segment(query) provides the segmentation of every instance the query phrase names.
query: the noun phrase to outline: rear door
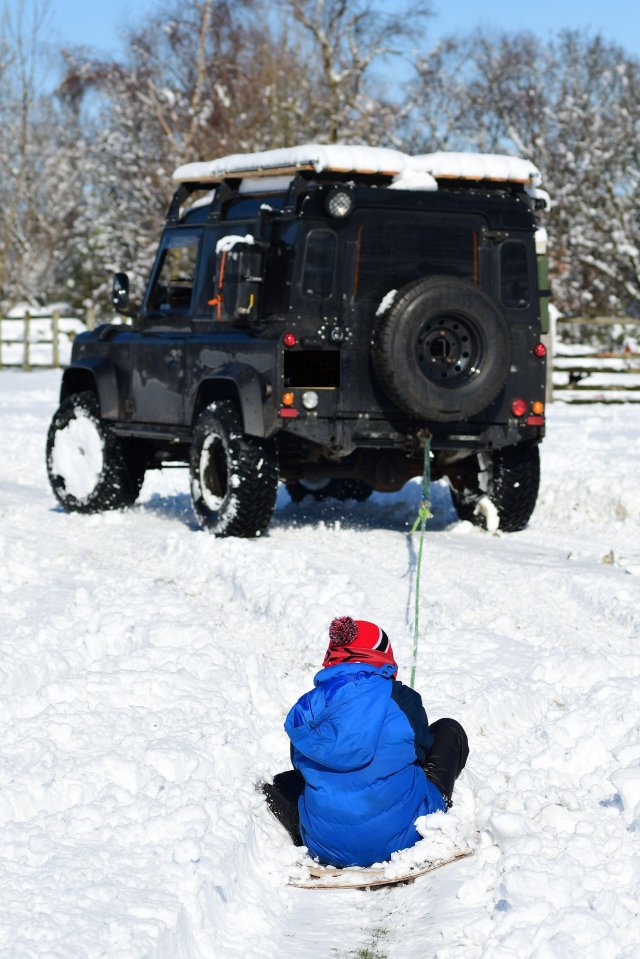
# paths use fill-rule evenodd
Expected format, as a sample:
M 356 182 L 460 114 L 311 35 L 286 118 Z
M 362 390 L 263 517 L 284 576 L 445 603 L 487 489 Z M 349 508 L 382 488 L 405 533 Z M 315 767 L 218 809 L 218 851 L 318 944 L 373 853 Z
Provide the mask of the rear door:
M 486 285 L 489 276 L 490 264 L 486 257 L 483 230 L 487 221 L 480 215 L 432 211 L 392 210 L 386 211 L 356 210 L 351 223 L 350 259 L 352 276 L 351 295 L 356 322 L 357 335 L 343 358 L 343 373 L 349 388 L 341 391 L 341 410 L 347 415 L 378 408 L 395 409 L 376 381 L 371 362 L 371 339 L 377 316 L 407 284 L 432 276 L 446 275 L 463 278 L 481 286 Z

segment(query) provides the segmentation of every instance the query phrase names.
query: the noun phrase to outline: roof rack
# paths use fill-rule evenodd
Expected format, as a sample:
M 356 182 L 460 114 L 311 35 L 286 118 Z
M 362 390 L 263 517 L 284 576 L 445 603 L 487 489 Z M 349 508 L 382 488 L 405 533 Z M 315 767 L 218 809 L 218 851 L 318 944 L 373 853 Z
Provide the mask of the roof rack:
M 173 179 L 180 182 L 216 183 L 230 177 L 256 178 L 269 176 L 292 175 L 304 171 L 315 173 L 358 174 L 368 175 L 377 174 L 390 177 L 397 176 L 405 168 L 407 156 L 399 151 L 366 146 L 307 144 L 303 146 L 245 154 L 236 154 L 205 162 L 189 163 L 178 168 L 173 175 Z
M 439 186 L 471 187 L 479 184 L 523 189 L 542 206 L 549 205 L 548 195 L 540 189 L 541 175 L 536 166 L 526 159 L 507 155 L 455 152 L 441 152 L 412 156 L 396 150 L 368 146 L 312 143 L 295 147 L 244 154 L 235 154 L 208 161 L 185 164 L 174 172 L 173 179 L 181 184 L 217 184 L 230 179 L 238 181 L 304 175 L 374 178 L 380 183 L 386 180 L 394 188 L 437 190 Z

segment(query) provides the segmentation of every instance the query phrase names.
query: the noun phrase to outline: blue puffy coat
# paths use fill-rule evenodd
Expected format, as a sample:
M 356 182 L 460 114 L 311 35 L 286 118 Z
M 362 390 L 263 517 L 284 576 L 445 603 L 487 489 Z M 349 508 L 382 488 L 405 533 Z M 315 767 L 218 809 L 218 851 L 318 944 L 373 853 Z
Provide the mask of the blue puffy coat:
M 314 678 L 314 689 L 303 695 L 288 713 L 285 726 L 292 744 L 292 761 L 304 777 L 305 787 L 299 802 L 300 828 L 303 841 L 313 856 L 334 866 L 365 865 L 388 860 L 392 852 L 412 846 L 421 838 L 414 825 L 417 817 L 446 808 L 442 793 L 427 778 L 419 763 L 425 760 L 433 742 L 420 694 L 392 678 L 394 666 L 377 667 L 361 663 L 346 663 L 322 669 Z

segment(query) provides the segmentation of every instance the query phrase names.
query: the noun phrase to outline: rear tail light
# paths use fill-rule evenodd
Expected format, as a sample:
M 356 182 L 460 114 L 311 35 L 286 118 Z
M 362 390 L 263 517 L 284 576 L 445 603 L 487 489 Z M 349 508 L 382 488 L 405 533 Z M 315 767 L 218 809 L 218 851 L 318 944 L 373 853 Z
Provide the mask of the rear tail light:
M 295 418 L 299 416 L 299 411 L 293 405 L 295 401 L 295 394 L 291 391 L 286 391 L 281 396 L 281 406 L 277 414 L 282 418 Z
M 534 355 L 538 358 L 542 358 L 546 357 L 547 353 L 546 345 L 540 342 L 536 344 L 533 350 Z
M 518 417 L 522 417 L 527 411 L 527 404 L 522 398 L 517 398 L 512 401 L 511 410 L 514 416 Z

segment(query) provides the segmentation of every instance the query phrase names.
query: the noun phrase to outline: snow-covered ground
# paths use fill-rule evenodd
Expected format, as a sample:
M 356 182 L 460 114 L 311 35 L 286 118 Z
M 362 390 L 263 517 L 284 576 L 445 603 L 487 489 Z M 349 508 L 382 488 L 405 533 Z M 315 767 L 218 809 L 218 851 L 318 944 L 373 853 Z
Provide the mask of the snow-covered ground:
M 44 474 L 44 438 L 56 401 L 59 373 L 0 373 L 0 674 L 0 956 L 7 959 L 250 959 L 254 957 L 415 959 L 640 958 L 640 418 L 635 406 L 552 407 L 542 456 L 543 478 L 538 508 L 526 532 L 494 536 L 456 521 L 446 489 L 437 484 L 424 561 L 418 682 L 431 719 L 453 714 L 468 730 L 471 753 L 449 816 L 427 821 L 425 844 L 477 842 L 475 855 L 405 886 L 372 891 L 305 891 L 285 885 L 294 852 L 253 785 L 288 765 L 288 742 L 281 726 L 288 707 L 310 684 L 324 653 L 329 619 L 345 613 L 383 623 L 407 678 L 411 660 L 415 543 L 406 535 L 420 500 L 416 482 L 394 496 L 375 495 L 366 504 L 292 504 L 283 490 L 268 535 L 255 541 L 217 540 L 196 529 L 183 470 L 148 475 L 139 503 L 131 511 L 94 516 L 66 515 L 57 508 Z

